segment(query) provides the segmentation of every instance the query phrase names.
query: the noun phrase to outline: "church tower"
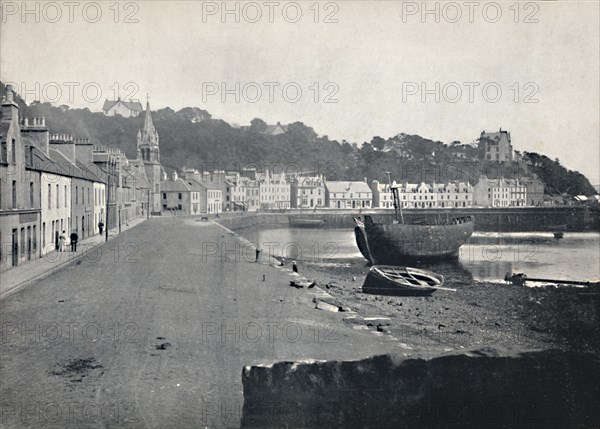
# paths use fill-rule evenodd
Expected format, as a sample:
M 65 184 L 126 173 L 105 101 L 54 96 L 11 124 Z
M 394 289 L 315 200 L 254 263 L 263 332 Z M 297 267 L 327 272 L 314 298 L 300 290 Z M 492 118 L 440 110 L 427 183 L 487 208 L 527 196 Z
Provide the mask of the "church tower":
M 159 141 L 159 137 L 153 123 L 149 102 L 148 100 L 146 108 L 144 123 L 142 130 L 138 131 L 137 142 L 137 153 L 138 159 L 143 163 L 145 171 L 150 187 L 150 208 L 151 212 L 157 212 L 161 211 L 160 187 L 161 177 L 161 172 L 162 168 L 160 162 Z

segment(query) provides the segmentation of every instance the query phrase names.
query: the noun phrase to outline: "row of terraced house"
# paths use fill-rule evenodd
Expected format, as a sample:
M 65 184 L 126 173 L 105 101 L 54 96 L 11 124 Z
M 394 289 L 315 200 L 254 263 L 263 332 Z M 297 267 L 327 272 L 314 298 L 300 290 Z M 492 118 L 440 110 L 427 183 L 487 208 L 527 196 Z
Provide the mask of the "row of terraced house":
M 44 118 L 22 118 L 12 89 L 9 85 L 1 103 L 0 138 L 0 271 L 37 259 L 58 248 L 60 235 L 68 237 L 75 232 L 81 241 L 98 234 L 105 228 L 115 228 L 135 218 L 148 215 L 148 211 L 154 211 L 153 204 L 159 192 L 157 181 L 152 174 L 153 164 L 144 162 L 142 150 L 146 150 L 141 138 L 142 130 L 138 136 L 138 159 L 130 160 L 119 149 L 103 147 L 83 138 L 75 138 L 67 134 L 51 134 Z

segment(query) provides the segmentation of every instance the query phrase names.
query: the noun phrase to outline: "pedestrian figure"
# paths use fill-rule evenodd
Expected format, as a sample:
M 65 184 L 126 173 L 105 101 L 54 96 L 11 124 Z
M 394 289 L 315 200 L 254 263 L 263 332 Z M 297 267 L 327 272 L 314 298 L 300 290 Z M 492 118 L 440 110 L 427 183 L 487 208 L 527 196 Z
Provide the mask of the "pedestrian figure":
M 59 237 L 59 251 L 62 252 L 63 250 L 65 239 L 66 241 L 65 231 L 62 231 L 62 233 Z
M 258 262 L 260 258 L 261 252 L 261 251 L 260 247 L 257 247 L 255 253 L 256 253 L 256 257 L 255 262 Z
M 70 236 L 71 246 L 71 250 L 72 252 L 76 252 L 77 250 L 77 246 L 78 236 L 76 232 L 74 231 L 73 231 Z
M 293 261 L 292 264 L 292 269 L 294 273 L 298 273 L 298 270 L 296 262 L 297 261 Z
M 104 225 L 104 224 L 101 220 L 98 224 L 99 232 L 101 234 L 103 233 Z

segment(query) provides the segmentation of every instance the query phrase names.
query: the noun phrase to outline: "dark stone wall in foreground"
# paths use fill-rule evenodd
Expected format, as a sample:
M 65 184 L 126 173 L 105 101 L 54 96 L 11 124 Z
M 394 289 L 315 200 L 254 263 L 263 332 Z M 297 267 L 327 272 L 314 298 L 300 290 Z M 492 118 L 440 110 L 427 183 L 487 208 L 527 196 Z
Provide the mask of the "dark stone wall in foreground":
M 295 363 L 283 362 L 268 366 L 246 367 L 243 372 L 244 400 L 242 427 L 247 428 L 475 428 L 591 428 L 600 426 L 600 361 L 598 356 L 573 352 L 545 351 L 514 353 L 492 349 L 483 349 L 460 354 L 443 356 L 430 359 L 409 359 L 392 355 L 375 356 L 361 361 L 347 362 Z

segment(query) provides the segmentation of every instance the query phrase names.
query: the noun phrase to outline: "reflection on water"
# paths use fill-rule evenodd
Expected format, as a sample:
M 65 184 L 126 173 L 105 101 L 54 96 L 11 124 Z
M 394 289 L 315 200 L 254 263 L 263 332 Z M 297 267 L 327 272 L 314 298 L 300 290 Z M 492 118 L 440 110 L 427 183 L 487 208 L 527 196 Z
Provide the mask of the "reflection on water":
M 566 233 L 563 239 L 555 239 L 551 233 L 475 233 L 461 249 L 458 263 L 445 261 L 420 265 L 420 267 L 458 278 L 470 283 L 471 279 L 501 281 L 507 272 L 524 272 L 530 277 L 592 281 L 600 281 L 600 233 Z M 246 229 L 240 233 L 251 241 L 260 243 L 264 250 L 274 255 L 306 262 L 350 262 L 359 263 L 364 260 L 355 244 L 354 231 L 350 229 L 272 228 L 268 229 Z

